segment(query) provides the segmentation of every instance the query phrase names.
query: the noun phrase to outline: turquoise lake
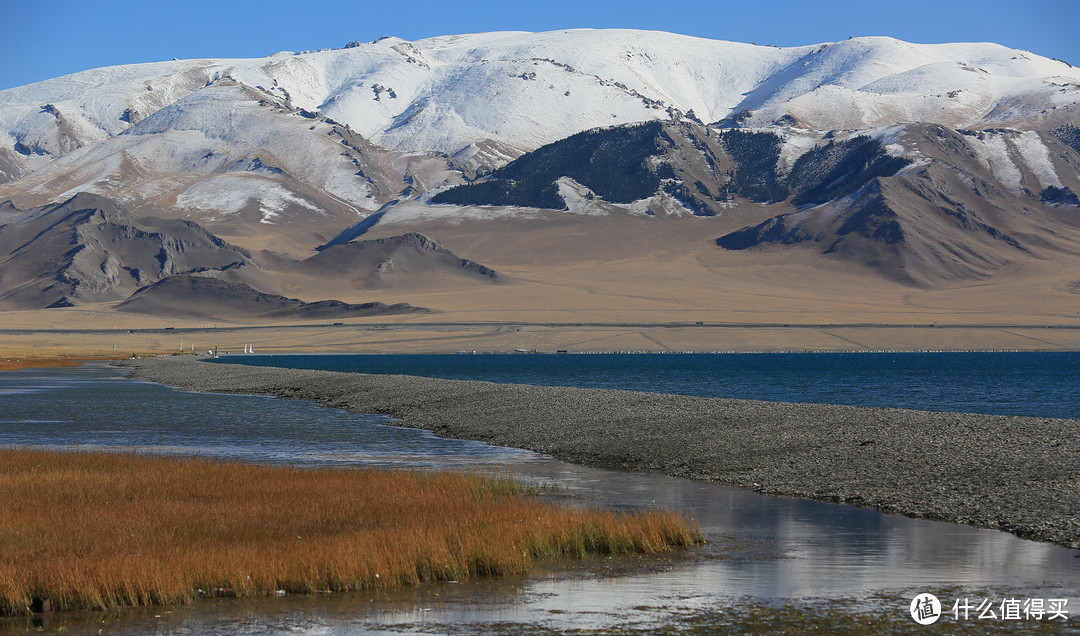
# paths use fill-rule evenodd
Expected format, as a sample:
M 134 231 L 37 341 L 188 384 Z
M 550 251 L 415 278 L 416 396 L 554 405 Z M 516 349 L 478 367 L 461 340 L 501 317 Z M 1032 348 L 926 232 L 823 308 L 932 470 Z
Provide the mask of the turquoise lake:
M 224 356 L 219 361 L 243 364 L 530 384 L 632 390 L 700 396 L 805 403 L 823 403 L 917 409 L 922 410 L 1080 419 L 1080 352 L 972 352 L 968 353 L 779 353 L 757 354 L 520 354 L 438 355 L 284 355 Z

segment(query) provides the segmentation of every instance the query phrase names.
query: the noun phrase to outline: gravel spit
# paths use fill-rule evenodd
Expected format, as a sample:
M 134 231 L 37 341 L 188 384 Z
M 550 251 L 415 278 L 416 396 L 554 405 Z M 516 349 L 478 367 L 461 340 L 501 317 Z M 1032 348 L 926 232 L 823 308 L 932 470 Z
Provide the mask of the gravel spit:
M 174 386 L 185 390 L 268 395 L 314 401 L 330 407 L 397 418 L 397 425 L 430 430 L 440 436 L 475 440 L 544 453 L 568 462 L 598 467 L 659 472 L 675 476 L 733 484 L 766 494 L 793 496 L 872 508 L 885 512 L 1003 530 L 1022 537 L 1080 549 L 1080 420 L 928 412 L 899 409 L 780 403 L 694 397 L 625 391 L 554 387 L 203 363 L 186 356 L 121 361 L 132 378 Z

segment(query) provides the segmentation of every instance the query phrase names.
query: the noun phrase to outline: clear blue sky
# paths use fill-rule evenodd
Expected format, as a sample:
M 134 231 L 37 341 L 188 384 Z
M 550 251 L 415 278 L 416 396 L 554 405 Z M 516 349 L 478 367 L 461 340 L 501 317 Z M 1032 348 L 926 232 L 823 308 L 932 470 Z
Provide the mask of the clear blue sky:
M 840 40 L 852 35 L 886 35 L 917 43 L 991 41 L 1080 65 L 1080 0 L 737 0 L 614 1 L 564 0 L 525 2 L 513 0 L 385 0 L 381 2 L 334 0 L 249 1 L 165 0 L 0 0 L 3 54 L 0 60 L 0 90 L 91 68 L 121 64 L 204 57 L 259 57 L 283 50 L 303 50 L 338 47 L 352 40 L 369 41 L 388 34 L 411 40 L 440 35 L 501 30 L 543 31 L 578 27 L 654 29 L 708 38 L 788 46 Z

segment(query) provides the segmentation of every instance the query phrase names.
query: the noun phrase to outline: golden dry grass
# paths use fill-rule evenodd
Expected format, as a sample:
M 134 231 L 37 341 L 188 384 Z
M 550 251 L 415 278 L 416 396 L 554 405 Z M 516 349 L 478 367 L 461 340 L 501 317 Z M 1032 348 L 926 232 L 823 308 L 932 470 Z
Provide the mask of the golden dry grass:
M 16 357 L 0 358 L 0 371 L 13 371 L 28 368 L 45 368 L 76 367 L 87 361 L 106 361 L 123 359 L 128 356 L 116 355 L 65 355 L 34 357 Z
M 0 371 L 12 371 L 27 368 L 44 368 L 67 367 L 77 366 L 82 363 L 77 360 L 65 358 L 12 358 L 10 359 L 0 359 Z
M 703 541 L 697 525 L 672 512 L 650 511 L 622 514 L 540 501 L 509 479 L 472 474 L 387 471 L 368 469 L 311 469 L 107 453 L 72 453 L 24 449 L 0 450 L 0 614 L 28 614 L 34 599 L 49 599 L 53 610 L 100 609 L 123 605 L 185 603 L 205 595 L 252 596 L 286 592 L 339 591 L 415 584 L 422 581 L 524 572 L 539 560 L 617 553 L 652 553 Z

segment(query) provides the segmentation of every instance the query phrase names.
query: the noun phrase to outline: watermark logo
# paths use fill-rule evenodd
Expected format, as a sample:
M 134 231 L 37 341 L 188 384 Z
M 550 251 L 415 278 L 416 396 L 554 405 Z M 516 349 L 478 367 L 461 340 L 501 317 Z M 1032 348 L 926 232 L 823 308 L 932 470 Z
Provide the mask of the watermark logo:
M 937 597 L 928 593 L 921 593 L 912 600 L 910 607 L 910 613 L 914 621 L 921 625 L 929 625 L 934 623 L 941 617 L 941 603 Z
M 988 598 L 957 598 L 952 607 L 944 612 L 956 621 L 1012 621 L 1031 620 L 1048 622 L 1057 621 L 1067 622 L 1070 617 L 1069 598 L 1022 598 L 1010 596 L 999 601 Z M 910 614 L 913 620 L 921 625 L 929 625 L 937 622 L 943 613 L 939 599 L 932 594 L 922 592 L 912 600 L 910 606 Z
M 1068 598 L 1028 598 L 1024 599 L 1009 597 L 998 602 L 984 597 L 976 606 L 975 599 L 965 598 L 956 600 L 951 611 L 955 620 L 991 620 L 1008 621 L 1031 620 L 1042 621 L 1069 620 Z

